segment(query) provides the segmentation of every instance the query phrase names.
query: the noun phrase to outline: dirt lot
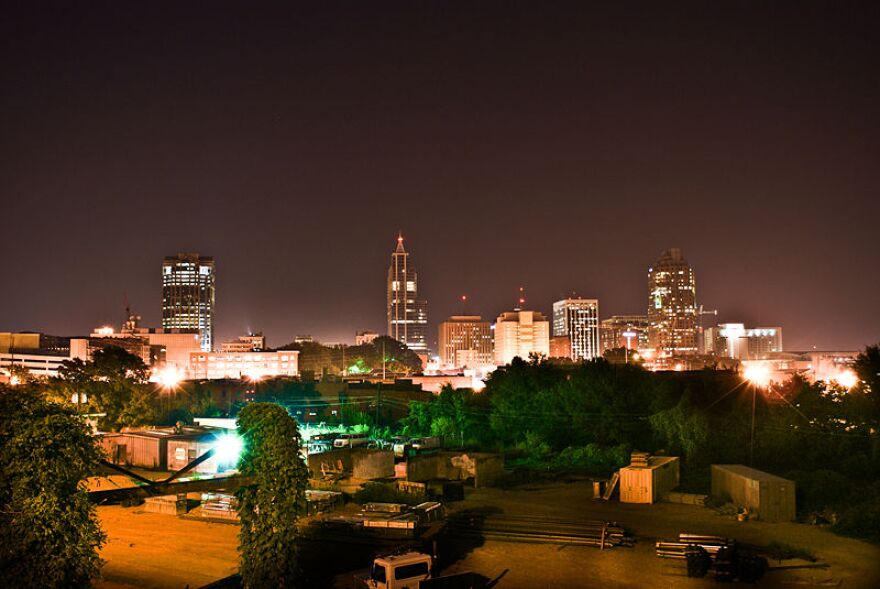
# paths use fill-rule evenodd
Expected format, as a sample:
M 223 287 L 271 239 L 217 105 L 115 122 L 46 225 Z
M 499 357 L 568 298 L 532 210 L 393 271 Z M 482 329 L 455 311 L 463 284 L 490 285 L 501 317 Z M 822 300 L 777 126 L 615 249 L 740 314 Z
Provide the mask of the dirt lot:
M 108 506 L 97 508 L 102 527 L 108 535 L 108 540 L 100 555 L 107 561 L 102 570 L 103 578 L 94 585 L 101 589 L 156 588 L 195 588 L 237 572 L 237 535 L 240 528 L 236 525 L 191 521 L 168 515 L 143 512 L 143 507 L 130 508 Z
M 789 523 L 738 522 L 706 508 L 676 504 L 636 505 L 592 501 L 588 482 L 533 485 L 512 490 L 489 489 L 469 490 L 466 501 L 455 504 L 455 509 L 498 509 L 510 515 L 543 515 L 560 518 L 616 521 L 635 532 L 637 543 L 633 548 L 616 547 L 605 551 L 587 547 L 524 544 L 490 541 L 469 548 L 463 559 L 451 566 L 449 571 L 472 570 L 492 579 L 504 574 L 497 586 L 502 589 L 552 587 L 634 587 L 683 588 L 715 585 L 715 581 L 687 579 L 683 563 L 654 557 L 653 542 L 660 538 L 674 538 L 680 531 L 733 537 L 742 544 L 765 545 L 774 540 L 807 549 L 829 568 L 800 568 L 770 571 L 758 585 L 764 587 L 824 586 L 872 589 L 880 585 L 880 546 L 840 537 L 818 527 Z M 143 508 L 101 507 L 97 511 L 110 540 L 101 553 L 106 562 L 103 580 L 96 585 L 101 589 L 139 587 L 194 588 L 236 572 L 237 566 L 237 525 L 191 521 L 168 515 L 144 513 Z M 792 566 L 807 564 L 792 560 L 781 565 Z
M 591 501 L 591 489 L 587 483 L 559 483 L 524 487 L 513 490 L 485 489 L 475 491 L 455 509 L 499 508 L 508 514 L 521 514 L 616 521 L 634 532 L 638 543 L 632 548 L 616 548 L 602 552 L 590 547 L 515 544 L 489 541 L 474 550 L 449 570 L 475 570 L 493 579 L 509 568 L 497 587 L 532 587 L 702 587 L 717 584 L 711 580 L 688 579 L 682 562 L 656 558 L 652 544 L 659 538 L 675 538 L 680 531 L 733 537 L 742 544 L 763 546 L 774 540 L 810 550 L 829 568 L 795 568 L 771 571 L 757 584 L 762 587 L 825 586 L 855 588 L 876 588 L 880 577 L 880 546 L 837 536 L 819 527 L 790 523 L 738 522 L 734 519 L 718 515 L 713 510 L 696 506 L 672 504 L 639 505 Z M 771 566 L 794 566 L 808 564 L 799 560 L 781 563 L 771 562 Z

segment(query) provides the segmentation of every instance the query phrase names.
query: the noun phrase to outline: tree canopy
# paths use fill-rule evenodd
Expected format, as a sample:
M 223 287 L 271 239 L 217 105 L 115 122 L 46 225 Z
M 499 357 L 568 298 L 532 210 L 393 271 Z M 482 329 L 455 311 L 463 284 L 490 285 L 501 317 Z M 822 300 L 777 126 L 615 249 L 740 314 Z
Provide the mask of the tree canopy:
M 98 421 L 100 429 L 107 431 L 117 431 L 124 427 L 156 423 L 158 418 L 155 389 L 147 383 L 149 369 L 140 358 L 121 348 L 111 346 L 95 352 L 90 362 L 77 359 L 63 362 L 59 370 L 59 376 L 50 381 L 48 389 L 59 400 L 68 400 L 78 395 L 85 400 L 83 409 L 89 412 L 105 414 Z
M 297 587 L 297 519 L 306 513 L 305 491 L 308 483 L 308 470 L 300 455 L 301 439 L 297 423 L 283 407 L 269 403 L 253 403 L 244 407 L 238 415 L 237 426 L 244 446 L 239 465 L 241 476 L 252 477 L 253 482 L 237 491 L 241 524 L 240 538 L 241 574 L 245 588 Z

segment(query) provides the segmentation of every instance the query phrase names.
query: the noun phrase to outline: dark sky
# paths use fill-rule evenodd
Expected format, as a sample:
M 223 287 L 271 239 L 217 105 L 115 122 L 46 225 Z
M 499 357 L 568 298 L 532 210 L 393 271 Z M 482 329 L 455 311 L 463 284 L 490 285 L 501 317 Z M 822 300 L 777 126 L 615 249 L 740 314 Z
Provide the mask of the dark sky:
M 6 3 L 0 20 L 0 182 L 3 258 L 0 328 L 80 335 L 98 324 L 122 321 L 124 292 L 149 326 L 159 324 L 161 258 L 179 251 L 197 251 L 217 259 L 217 341 L 251 330 L 263 330 L 276 346 L 303 332 L 327 341 L 351 341 L 356 329 L 384 330 L 385 276 L 398 229 L 403 231 L 429 305 L 430 341 L 435 342 L 437 321 L 460 309 L 458 295 L 468 293 L 470 310 L 491 317 L 512 305 L 522 284 L 531 305 L 548 312 L 552 301 L 571 292 L 600 299 L 601 315 L 645 312 L 647 269 L 665 247 L 679 246 L 696 270 L 699 303 L 720 310 L 718 320 L 783 326 L 786 348 L 852 349 L 880 339 L 878 240 L 880 161 L 880 22 L 875 4 L 798 2 L 661 3 L 586 10 L 580 3 L 550 10 L 547 3 L 312 2 L 310 7 L 233 5 L 216 2 L 132 3 Z

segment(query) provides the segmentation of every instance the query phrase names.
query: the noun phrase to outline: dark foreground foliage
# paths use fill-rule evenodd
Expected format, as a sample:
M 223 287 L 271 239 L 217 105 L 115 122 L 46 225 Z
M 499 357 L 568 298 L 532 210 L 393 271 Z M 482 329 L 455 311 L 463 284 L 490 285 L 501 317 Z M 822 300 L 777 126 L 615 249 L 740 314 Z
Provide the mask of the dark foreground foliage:
M 85 587 L 98 574 L 101 564 L 98 551 L 105 538 L 100 529 L 94 509 L 80 481 L 96 473 L 100 453 L 85 422 L 69 409 L 45 400 L 25 387 L 10 389 L 0 386 L 0 587 Z

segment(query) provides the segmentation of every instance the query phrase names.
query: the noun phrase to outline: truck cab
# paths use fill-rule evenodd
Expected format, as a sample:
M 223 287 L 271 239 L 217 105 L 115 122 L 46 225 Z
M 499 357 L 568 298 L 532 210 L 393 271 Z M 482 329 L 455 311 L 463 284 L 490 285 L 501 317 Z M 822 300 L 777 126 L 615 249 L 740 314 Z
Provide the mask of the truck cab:
M 430 578 L 433 565 L 431 555 L 415 552 L 408 552 L 402 554 L 375 558 L 373 563 L 369 579 L 365 580 L 368 588 L 375 589 L 416 589 L 420 586 L 420 582 Z

